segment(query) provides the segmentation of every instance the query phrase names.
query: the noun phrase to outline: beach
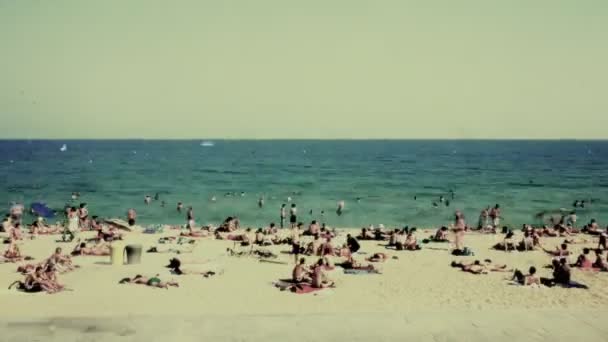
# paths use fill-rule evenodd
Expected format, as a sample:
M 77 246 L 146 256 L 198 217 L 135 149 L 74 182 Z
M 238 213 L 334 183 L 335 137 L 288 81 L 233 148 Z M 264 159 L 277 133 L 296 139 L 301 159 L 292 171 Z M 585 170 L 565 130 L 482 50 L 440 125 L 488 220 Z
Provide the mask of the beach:
M 12 341 L 27 340 L 35 335 L 50 340 L 76 340 L 81 333 L 91 340 L 105 341 L 121 335 L 127 340 L 163 340 L 162 336 L 181 336 L 186 340 L 193 340 L 198 336 L 212 337 L 216 340 L 274 340 L 281 336 L 289 340 L 317 340 L 323 337 L 337 339 L 345 334 L 354 340 L 376 337 L 380 340 L 391 340 L 398 337 L 417 337 L 423 340 L 448 341 L 457 340 L 460 333 L 480 341 L 491 337 L 502 341 L 518 337 L 533 340 L 565 340 L 573 336 L 585 337 L 585 341 L 601 340 L 607 330 L 593 321 L 594 313 L 603 311 L 608 303 L 608 273 L 574 270 L 572 279 L 587 285 L 590 289 L 540 288 L 523 287 L 510 281 L 513 272 L 498 272 L 485 275 L 473 275 L 450 267 L 451 260 L 470 261 L 489 258 L 495 263 L 524 270 L 536 265 L 540 276 L 551 277 L 551 270 L 542 267 L 550 263 L 550 257 L 542 251 L 508 252 L 490 250 L 490 246 L 502 239 L 502 235 L 486 235 L 469 233 L 464 243 L 476 253 L 473 257 L 456 257 L 449 254 L 448 243 L 426 243 L 420 251 L 388 251 L 379 241 L 361 241 L 363 254 L 355 256 L 359 261 L 376 252 L 388 253 L 389 260 L 378 264 L 382 274 L 349 275 L 338 267 L 328 275 L 336 282 L 336 287 L 306 294 L 296 294 L 275 288 L 272 283 L 282 278 L 290 278 L 294 262 L 288 245 L 262 247 L 274 252 L 283 264 L 260 262 L 258 258 L 228 256 L 225 249 L 234 247 L 234 242 L 202 237 L 191 254 L 144 253 L 141 265 L 111 265 L 109 256 L 77 256 L 72 259 L 81 268 L 59 276 L 59 281 L 71 290 L 54 294 L 27 294 L 4 288 L 0 293 L 3 308 L 0 317 Z M 57 245 L 71 251 L 75 243 L 58 243 L 56 234 L 21 243 L 21 252 L 38 260 L 48 257 Z M 137 274 L 151 276 L 158 274 L 163 281 L 173 279 L 179 282 L 179 288 L 162 289 L 130 284 L 120 285 L 117 281 Z M 171 257 L 177 257 L 190 269 L 215 270 L 216 274 L 208 278 L 198 275 L 173 275 L 164 267 Z M 134 232 L 126 235 L 124 244 L 141 244 L 145 249 L 158 244 L 159 235 Z M 7 285 L 21 277 L 16 271 L 17 264 L 1 264 L 0 283 Z M 590 243 L 570 246 L 576 256 L 584 246 L 593 246 L 598 243 L 587 236 Z M 543 238 L 543 244 L 552 248 L 560 243 L 564 238 Z M 418 231 L 418 237 L 430 235 L 432 231 Z M 315 263 L 315 257 L 306 257 L 308 264 Z M 299 333 L 293 335 L 289 332 L 292 327 Z M 163 235 L 175 235 L 177 231 L 170 231 Z M 82 232 L 81 238 L 92 233 Z

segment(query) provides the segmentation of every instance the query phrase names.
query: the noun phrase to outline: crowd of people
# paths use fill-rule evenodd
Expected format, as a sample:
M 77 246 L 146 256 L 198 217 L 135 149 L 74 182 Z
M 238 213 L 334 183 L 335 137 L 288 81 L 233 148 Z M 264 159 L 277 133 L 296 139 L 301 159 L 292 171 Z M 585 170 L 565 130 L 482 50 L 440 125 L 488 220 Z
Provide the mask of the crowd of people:
M 389 259 L 386 253 L 376 252 L 363 261 L 357 259 L 362 248 L 360 241 L 370 240 L 381 241 L 384 248 L 397 251 L 420 251 L 425 243 L 451 243 L 452 255 L 471 255 L 465 243 L 465 234 L 474 233 L 498 234 L 501 217 L 501 205 L 484 208 L 475 227 L 468 226 L 462 211 L 455 211 L 453 224 L 438 228 L 435 233 L 421 240 L 417 236 L 418 229 L 414 227 L 388 229 L 381 225 L 362 228 L 359 234 L 343 234 L 313 219 L 305 228 L 303 223 L 298 221 L 298 208 L 293 202 L 288 211 L 285 203 L 280 208 L 280 224 L 270 223 L 267 227 L 255 229 L 248 228 L 243 230 L 238 217 L 228 217 L 218 227 L 210 226 L 197 227 L 193 208 L 188 206 L 185 211 L 186 225 L 170 227 L 180 230 L 180 239 L 212 238 L 233 241 L 233 248 L 229 250 L 232 255 L 256 255 L 262 258 L 278 257 L 272 253 L 253 248 L 281 245 L 289 246 L 295 266 L 290 280 L 295 284 L 307 284 L 314 288 L 336 287 L 336 282 L 329 278 L 328 272 L 338 266 L 346 270 L 374 273 L 381 273 L 377 264 Z M 18 271 L 24 275 L 24 279 L 13 283 L 17 288 L 26 292 L 40 292 L 55 293 L 67 289 L 57 280 L 57 275 L 76 269 L 71 258 L 82 256 L 110 256 L 112 242 L 123 238 L 124 233 L 119 226 L 90 215 L 87 204 L 82 202 L 76 206 L 66 206 L 63 223 L 47 224 L 44 218 L 39 216 L 23 230 L 24 207 L 15 204 L 3 219 L 2 230 L 6 236 L 5 242 L 8 246 L 2 255 L 4 263 L 31 261 L 30 257 L 21 254 L 19 243 L 39 235 L 52 234 L 62 235 L 61 241 L 75 242 L 75 248 L 65 256 L 59 247 L 51 256 L 39 263 L 28 263 L 19 266 Z M 508 252 L 543 251 L 552 258 L 553 278 L 537 278 L 535 266 L 529 268 L 528 275 L 503 265 L 492 264 L 491 260 L 466 262 L 454 261 L 451 266 L 471 274 L 486 274 L 490 272 L 513 272 L 513 279 L 521 285 L 544 285 L 548 286 L 572 284 L 570 267 L 608 271 L 608 260 L 604 256 L 603 250 L 607 249 L 608 228 L 603 231 L 594 219 L 580 229 L 576 229 L 577 213 L 573 211 L 550 224 L 537 227 L 525 224 L 519 232 L 514 231 L 506 226 L 502 227 L 503 240 L 490 247 L 497 250 Z M 138 275 L 120 281 L 124 284 L 140 284 L 159 288 L 178 287 L 175 281 L 162 282 L 158 276 L 148 277 Z M 598 237 L 594 260 L 590 259 L 591 248 L 585 247 L 574 263 L 567 262 L 572 253 L 567 246 L 574 244 L 589 244 L 593 236 Z M 183 268 L 180 261 L 174 258 L 168 266 L 174 275 L 196 274 L 208 277 L 214 275 L 214 271 L 192 271 Z M 542 242 L 543 237 L 564 237 L 564 242 L 555 249 L 545 248 Z M 127 226 L 136 226 L 137 214 L 135 209 L 129 209 L 126 214 Z M 179 254 L 180 250 L 173 248 L 161 251 L 154 245 L 148 252 L 163 252 Z M 82 231 L 95 231 L 94 237 L 85 240 L 79 237 Z M 344 201 L 339 201 L 336 213 L 342 215 L 345 209 Z M 184 204 L 180 202 L 175 209 L 181 213 L 184 209 Z M 308 266 L 305 257 L 313 257 L 316 261 Z M 144 201 L 148 205 L 153 201 L 152 196 L 147 195 Z M 587 235 L 589 239 L 578 239 L 577 235 Z M 77 201 L 79 194 L 74 193 L 71 198 Z M 197 246 L 193 242 L 189 251 Z M 249 248 L 239 252 L 237 248 Z M 260 198 L 260 207 L 265 202 Z M 158 193 L 153 200 L 159 200 Z M 166 237 L 168 242 L 174 237 Z M 515 239 L 521 233 L 521 239 Z

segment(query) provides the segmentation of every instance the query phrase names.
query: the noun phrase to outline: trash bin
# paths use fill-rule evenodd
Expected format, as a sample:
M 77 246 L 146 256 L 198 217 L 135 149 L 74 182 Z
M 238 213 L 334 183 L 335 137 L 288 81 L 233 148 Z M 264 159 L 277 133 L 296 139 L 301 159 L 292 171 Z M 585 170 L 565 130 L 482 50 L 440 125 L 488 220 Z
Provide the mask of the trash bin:
M 127 258 L 127 264 L 137 264 L 141 263 L 142 247 L 142 245 L 137 244 L 139 245 L 126 245 L 125 250 Z
M 124 263 L 124 252 L 125 248 L 124 245 L 118 243 L 114 243 L 110 245 L 111 263 L 113 265 L 123 265 Z

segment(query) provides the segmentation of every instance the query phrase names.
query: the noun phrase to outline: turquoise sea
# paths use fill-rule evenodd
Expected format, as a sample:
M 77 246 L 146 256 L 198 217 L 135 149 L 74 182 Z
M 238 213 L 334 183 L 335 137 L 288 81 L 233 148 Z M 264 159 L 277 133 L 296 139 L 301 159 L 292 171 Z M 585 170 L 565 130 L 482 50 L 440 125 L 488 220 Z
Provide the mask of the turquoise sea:
M 158 141 L 140 140 L 118 141 L 0 141 L 0 202 L 7 210 L 11 201 L 23 202 L 26 206 L 35 201 L 43 201 L 54 208 L 62 208 L 75 190 L 81 193 L 79 201 L 88 203 L 91 214 L 106 217 L 124 216 L 129 207 L 136 208 L 141 223 L 185 223 L 185 214 L 176 212 L 176 202 L 193 206 L 197 223 L 218 223 L 228 216 L 238 216 L 245 226 L 260 226 L 279 220 L 279 208 L 290 196 L 297 205 L 301 221 L 319 220 L 332 226 L 357 227 L 371 224 L 425 226 L 449 224 L 455 209 L 463 210 L 469 224 L 476 224 L 481 208 L 499 203 L 503 210 L 504 223 L 515 226 L 535 222 L 533 215 L 539 211 L 563 208 L 570 209 L 575 199 L 586 200 L 585 208 L 578 208 L 579 223 L 593 218 L 608 224 L 608 142 L 602 141 L 294 141 L 214 141 L 214 146 L 201 146 L 201 141 Z M 336 215 L 336 204 L 340 199 L 347 203 L 343 216 Z M 161 195 L 159 200 L 145 206 L 144 195 Z M 261 209 L 258 205 L 259 196 L 264 196 L 265 204 Z M 440 195 L 449 200 L 450 205 L 439 202 Z M 161 208 L 160 201 L 165 200 L 166 206 Z M 215 195 L 217 202 L 209 201 Z M 60 150 L 65 143 L 66 151 Z

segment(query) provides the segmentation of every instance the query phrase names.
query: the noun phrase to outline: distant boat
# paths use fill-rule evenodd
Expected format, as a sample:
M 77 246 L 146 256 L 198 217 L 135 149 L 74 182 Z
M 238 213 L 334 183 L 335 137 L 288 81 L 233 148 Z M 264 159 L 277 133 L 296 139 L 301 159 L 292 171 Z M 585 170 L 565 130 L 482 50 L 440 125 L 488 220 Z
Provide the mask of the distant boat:
M 213 147 L 215 145 L 214 142 L 210 141 L 205 141 L 200 144 L 200 145 L 206 147 Z
M 63 152 L 67 151 L 67 145 L 65 144 L 64 143 L 60 149 L 61 152 Z

